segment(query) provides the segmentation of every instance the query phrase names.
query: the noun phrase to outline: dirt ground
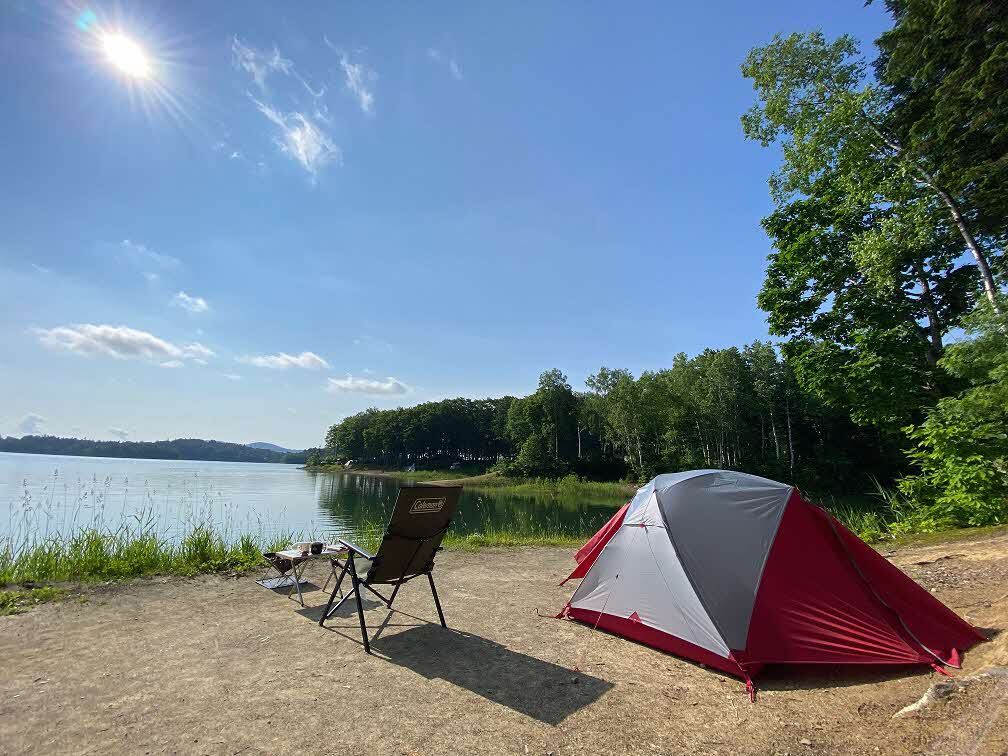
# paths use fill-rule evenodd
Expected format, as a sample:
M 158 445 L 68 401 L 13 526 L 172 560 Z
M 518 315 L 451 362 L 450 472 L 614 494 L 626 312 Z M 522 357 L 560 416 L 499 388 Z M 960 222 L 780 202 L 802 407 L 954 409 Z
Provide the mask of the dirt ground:
M 376 601 L 368 601 L 367 619 L 376 635 L 372 656 L 364 655 L 355 614 L 341 610 L 324 630 L 316 622 L 326 595 L 317 589 L 306 594 L 307 608 L 254 584 L 254 577 L 147 580 L 97 588 L 19 616 L 0 617 L 0 752 L 250 754 L 368 752 L 379 754 L 688 754 L 1006 754 L 1008 744 L 1008 535 L 887 552 L 895 563 L 995 639 L 969 651 L 953 685 L 929 669 L 772 668 L 759 679 L 759 700 L 751 704 L 740 681 L 582 625 L 547 618 L 561 607 L 573 588 L 556 586 L 572 565 L 570 551 L 544 548 L 444 554 L 439 563 L 439 587 L 450 630 L 441 630 L 426 584 L 420 580 L 404 588 L 391 615 Z M 905 716 L 893 715 L 922 697 L 935 684 L 927 705 Z

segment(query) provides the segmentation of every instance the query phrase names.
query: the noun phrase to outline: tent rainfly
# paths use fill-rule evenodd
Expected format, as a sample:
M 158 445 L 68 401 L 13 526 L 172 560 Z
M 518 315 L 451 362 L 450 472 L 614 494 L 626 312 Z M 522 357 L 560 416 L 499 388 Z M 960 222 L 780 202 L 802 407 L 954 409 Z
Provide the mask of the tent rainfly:
M 577 567 L 566 580 L 581 578 L 580 584 L 560 615 L 743 678 L 753 698 L 753 679 L 766 664 L 931 664 L 940 672 L 944 666 L 959 667 L 959 653 L 986 638 L 823 510 L 807 502 L 795 487 L 744 473 L 716 470 L 700 470 L 661 475 L 648 483 L 576 554 Z

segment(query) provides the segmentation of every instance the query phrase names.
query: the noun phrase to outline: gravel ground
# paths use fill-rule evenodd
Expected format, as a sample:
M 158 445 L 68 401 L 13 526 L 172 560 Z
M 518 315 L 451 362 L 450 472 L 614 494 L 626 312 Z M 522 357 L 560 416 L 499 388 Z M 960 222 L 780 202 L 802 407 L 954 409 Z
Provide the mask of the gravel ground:
M 740 681 L 576 623 L 551 619 L 573 589 L 556 585 L 572 566 L 569 550 L 543 548 L 444 554 L 439 564 L 439 587 L 450 631 L 440 629 L 426 583 L 419 581 L 404 588 L 391 615 L 372 600 L 366 614 L 376 638 L 372 657 L 363 654 L 355 613 L 341 611 L 324 630 L 315 623 L 326 597 L 319 589 L 306 593 L 307 608 L 256 585 L 253 577 L 142 580 L 123 585 L 98 586 L 23 615 L 0 618 L 0 751 L 11 753 L 140 753 L 263 754 L 365 750 L 378 754 L 695 754 L 1005 754 L 1008 750 L 1008 656 L 1008 535 L 884 552 L 893 562 L 994 638 L 970 652 L 952 685 L 929 669 L 771 668 L 760 678 L 758 702 L 750 703 Z M 908 714 L 893 716 L 932 690 L 924 704 Z

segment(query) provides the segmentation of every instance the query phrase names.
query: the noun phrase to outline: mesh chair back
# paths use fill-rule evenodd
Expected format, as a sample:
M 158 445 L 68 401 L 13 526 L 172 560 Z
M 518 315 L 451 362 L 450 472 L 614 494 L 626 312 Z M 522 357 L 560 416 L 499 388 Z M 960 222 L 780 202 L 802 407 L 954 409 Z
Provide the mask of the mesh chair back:
M 386 583 L 427 572 L 430 567 L 457 509 L 462 486 L 423 485 L 404 487 L 400 489 L 391 518 L 366 578 L 369 583 Z

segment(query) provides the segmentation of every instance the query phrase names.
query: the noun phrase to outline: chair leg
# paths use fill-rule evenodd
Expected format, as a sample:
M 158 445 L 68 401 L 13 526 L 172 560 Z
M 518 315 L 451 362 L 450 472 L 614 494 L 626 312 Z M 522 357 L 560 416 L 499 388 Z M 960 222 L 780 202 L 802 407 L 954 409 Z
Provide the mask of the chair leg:
M 332 609 L 332 605 L 335 600 L 337 592 L 340 592 L 342 598 L 342 593 L 340 590 L 342 582 L 349 568 L 349 559 L 348 563 L 344 565 L 324 611 L 319 621 L 319 626 L 324 626 L 324 622 L 328 617 Z
M 402 584 L 401 582 L 396 584 L 390 597 L 387 602 L 387 608 L 390 609 Z
M 441 626 L 445 628 L 447 627 L 445 621 L 442 609 L 435 586 L 431 572 L 428 572 L 427 575 L 432 593 L 439 617 Z
M 348 559 L 351 577 L 357 605 L 357 609 L 365 652 L 370 654 L 370 645 L 367 633 L 359 587 L 361 582 L 357 575 L 352 556 Z

